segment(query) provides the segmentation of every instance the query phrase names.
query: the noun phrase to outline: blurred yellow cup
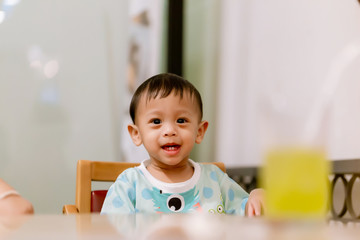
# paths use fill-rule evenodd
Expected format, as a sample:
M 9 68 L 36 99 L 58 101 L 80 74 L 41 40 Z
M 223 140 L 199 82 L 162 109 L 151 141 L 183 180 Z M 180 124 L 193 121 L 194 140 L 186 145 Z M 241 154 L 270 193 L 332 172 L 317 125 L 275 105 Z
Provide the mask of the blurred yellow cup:
M 329 197 L 329 185 L 328 181 L 329 167 L 329 162 L 327 161 L 325 151 L 313 148 L 301 147 L 280 147 L 269 150 L 265 156 L 265 163 L 260 176 L 260 181 L 262 186 L 266 191 L 266 214 L 269 218 L 284 219 L 324 218 L 327 212 Z

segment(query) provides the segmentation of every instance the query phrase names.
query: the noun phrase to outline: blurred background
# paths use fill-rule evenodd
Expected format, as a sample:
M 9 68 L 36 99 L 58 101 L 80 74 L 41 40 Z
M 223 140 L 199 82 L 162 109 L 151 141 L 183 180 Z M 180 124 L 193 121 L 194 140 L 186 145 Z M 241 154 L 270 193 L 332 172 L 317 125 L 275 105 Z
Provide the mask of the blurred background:
M 325 96 L 327 110 L 322 123 L 327 124 L 325 143 L 329 160 L 360 158 L 360 94 L 360 6 L 357 0 L 270 0 L 101 0 L 0 0 L 0 176 L 34 204 L 36 213 L 61 213 L 63 204 L 72 204 L 75 200 L 75 180 L 77 159 L 141 162 L 147 156 L 143 148 L 135 148 L 127 134 L 126 127 L 130 120 L 127 112 L 130 99 L 135 88 L 150 76 L 162 72 L 172 72 L 183 76 L 194 84 L 202 94 L 204 105 L 204 118 L 211 123 L 205 139 L 191 154 L 195 161 L 223 161 L 227 167 L 250 166 L 262 166 L 262 129 L 258 121 L 269 121 L 262 113 L 263 109 L 262 101 L 276 101 L 275 107 L 286 105 L 292 97 L 299 99 L 291 110 L 303 114 L 320 96 Z

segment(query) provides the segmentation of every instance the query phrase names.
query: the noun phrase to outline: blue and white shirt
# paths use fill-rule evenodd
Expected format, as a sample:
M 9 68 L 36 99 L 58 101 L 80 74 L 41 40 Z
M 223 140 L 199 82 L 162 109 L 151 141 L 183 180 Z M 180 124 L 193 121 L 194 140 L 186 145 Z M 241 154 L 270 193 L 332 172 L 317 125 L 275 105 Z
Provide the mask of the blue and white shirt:
M 121 173 L 117 179 L 110 187 L 101 210 L 101 214 L 126 213 L 165 213 L 180 212 L 182 213 L 195 212 L 225 213 L 232 214 L 244 215 L 245 207 L 249 195 L 234 181 L 226 174 L 216 166 L 212 164 L 205 165 L 196 163 L 190 159 L 189 162 L 194 166 L 194 174 L 190 179 L 184 182 L 176 183 L 168 183 L 160 181 L 155 178 L 148 172 L 146 167 L 150 162 L 150 160 L 144 160 L 139 167 L 130 168 Z

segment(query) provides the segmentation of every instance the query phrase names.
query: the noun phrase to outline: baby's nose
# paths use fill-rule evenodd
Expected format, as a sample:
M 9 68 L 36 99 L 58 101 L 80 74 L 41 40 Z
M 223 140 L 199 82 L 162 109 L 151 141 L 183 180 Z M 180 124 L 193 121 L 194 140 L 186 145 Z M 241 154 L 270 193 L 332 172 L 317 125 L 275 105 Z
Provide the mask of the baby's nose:
M 164 127 L 163 135 L 166 136 L 175 136 L 176 134 L 176 130 L 175 126 L 172 125 L 174 124 L 166 124 Z

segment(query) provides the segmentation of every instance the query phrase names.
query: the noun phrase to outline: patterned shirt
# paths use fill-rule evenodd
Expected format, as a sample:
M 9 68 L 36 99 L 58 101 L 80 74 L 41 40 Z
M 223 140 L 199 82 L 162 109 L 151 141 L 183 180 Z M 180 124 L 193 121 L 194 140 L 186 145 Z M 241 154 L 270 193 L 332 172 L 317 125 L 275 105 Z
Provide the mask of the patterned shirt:
M 189 162 L 194 166 L 194 174 L 190 179 L 184 182 L 176 183 L 168 183 L 160 181 L 155 178 L 148 172 L 146 167 L 150 160 L 144 160 L 139 167 L 130 168 L 121 173 L 117 179 L 110 187 L 101 210 L 101 214 L 124 213 L 135 213 L 139 212 L 144 213 L 166 213 L 179 212 L 183 213 L 196 212 L 224 213 L 233 214 L 244 215 L 245 207 L 249 195 L 234 181 L 216 166 L 212 164 L 205 165 L 196 163 L 190 159 Z

